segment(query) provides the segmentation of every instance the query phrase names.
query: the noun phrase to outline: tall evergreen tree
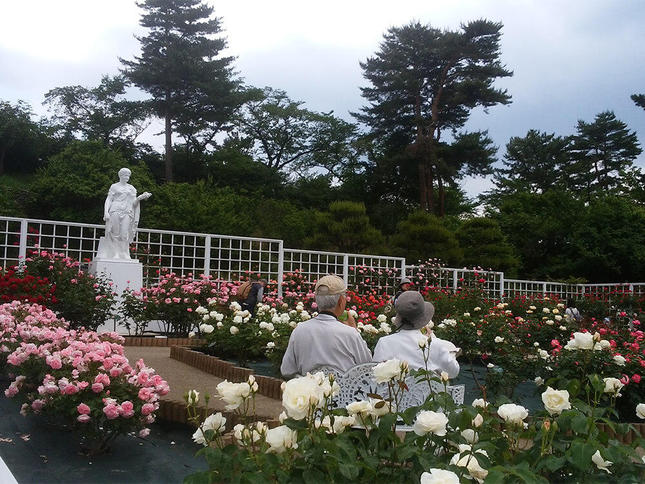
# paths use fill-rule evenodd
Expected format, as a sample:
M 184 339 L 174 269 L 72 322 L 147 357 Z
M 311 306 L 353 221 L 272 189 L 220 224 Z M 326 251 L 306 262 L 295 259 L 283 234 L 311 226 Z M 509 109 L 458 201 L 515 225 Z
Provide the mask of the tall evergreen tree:
M 626 124 L 616 118 L 613 112 L 605 111 L 597 115 L 591 124 L 579 119 L 572 148 L 574 161 L 567 168 L 569 176 L 578 191 L 585 193 L 588 199 L 594 192 L 604 192 L 618 188 L 621 183 L 621 176 L 624 172 L 632 167 L 634 161 L 642 151 L 635 132 L 629 130 Z
M 493 87 L 493 82 L 498 78 L 513 75 L 501 64 L 499 46 L 502 24 L 482 19 L 463 24 L 458 31 L 441 30 L 417 22 L 401 27 L 393 27 L 386 34 L 378 52 L 361 64 L 365 76 L 372 86 L 362 88 L 362 95 L 370 104 L 354 116 L 369 127 L 371 137 L 388 146 L 389 156 L 405 153 L 400 165 L 414 165 L 421 209 L 431 211 L 435 209 L 434 186 L 442 191 L 441 181 L 446 181 L 438 165 L 438 147 L 442 134 L 447 130 L 454 131 L 464 126 L 472 109 L 478 106 L 488 107 L 511 102 L 507 91 Z
M 542 193 L 559 185 L 567 186 L 568 182 L 561 171 L 569 162 L 571 139 L 542 132 L 533 129 L 528 131 L 525 137 L 512 137 L 507 144 L 503 163 L 504 167 L 496 170 L 495 175 L 496 190 L 493 192 L 502 193 L 512 193 L 520 191 L 527 191 L 533 193 Z
M 144 0 L 136 5 L 145 10 L 139 24 L 150 30 L 147 35 L 138 38 L 141 44 L 141 54 L 132 61 L 122 59 L 125 75 L 137 86 L 151 94 L 154 112 L 165 121 L 165 176 L 167 181 L 173 181 L 172 144 L 172 133 L 175 129 L 187 140 L 197 132 L 204 129 L 209 122 L 219 126 L 230 114 L 232 101 L 226 102 L 235 86 L 231 64 L 234 58 L 219 56 L 227 41 L 219 35 L 222 31 L 220 19 L 212 16 L 213 8 L 200 0 Z

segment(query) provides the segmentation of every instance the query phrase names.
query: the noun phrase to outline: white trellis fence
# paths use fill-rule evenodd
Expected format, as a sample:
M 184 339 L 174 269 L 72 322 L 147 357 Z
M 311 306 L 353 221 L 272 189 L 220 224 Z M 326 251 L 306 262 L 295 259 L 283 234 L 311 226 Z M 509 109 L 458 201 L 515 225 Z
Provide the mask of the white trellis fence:
M 628 291 L 636 295 L 645 295 L 645 283 L 566 284 L 554 282 L 507 279 L 502 272 L 449 268 L 425 268 L 421 266 L 407 266 L 404 258 L 384 256 L 306 250 L 285 248 L 282 240 L 149 229 L 139 229 L 133 245 L 133 256 L 143 263 L 145 280 L 149 285 L 157 280 L 161 268 L 183 275 L 209 275 L 218 280 L 236 280 L 248 272 L 257 273 L 273 281 L 289 280 L 295 273 L 301 286 L 298 291 L 306 291 L 322 275 L 332 273 L 343 275 L 350 286 L 362 289 L 379 289 L 391 294 L 395 291 L 399 278 L 405 275 L 418 277 L 421 270 L 436 285 L 456 292 L 474 278 L 479 279 L 480 286 L 490 298 L 517 295 L 556 294 L 562 298 L 587 294 L 608 294 Z M 0 216 L 0 267 L 8 267 L 19 264 L 31 251 L 36 249 L 61 252 L 87 265 L 96 253 L 99 239 L 104 233 L 104 225 L 8 217 Z M 278 295 L 282 296 L 283 284 L 277 284 Z

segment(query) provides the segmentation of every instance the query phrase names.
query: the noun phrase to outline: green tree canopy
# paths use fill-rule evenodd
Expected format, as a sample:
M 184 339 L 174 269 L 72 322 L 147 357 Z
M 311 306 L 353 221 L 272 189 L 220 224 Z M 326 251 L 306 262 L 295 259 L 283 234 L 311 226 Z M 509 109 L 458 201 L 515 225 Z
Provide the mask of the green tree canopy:
M 462 251 L 454 234 L 444 226 L 442 219 L 432 214 L 422 211 L 416 211 L 398 224 L 396 233 L 391 237 L 391 244 L 396 252 L 407 259 L 408 263 L 422 262 L 431 258 L 438 258 L 449 265 L 455 266 L 460 264 L 463 257 Z
M 53 121 L 58 124 L 64 132 L 73 137 L 78 136 L 85 140 L 97 140 L 111 146 L 126 144 L 133 145 L 136 139 L 148 125 L 149 109 L 145 102 L 126 100 L 125 95 L 129 82 L 122 76 L 103 76 L 100 85 L 91 89 L 78 85 L 58 87 L 46 92 L 44 103 L 54 112 Z
M 39 163 L 42 150 L 42 133 L 38 124 L 32 120 L 32 113 L 31 108 L 25 101 L 19 101 L 15 104 L 0 100 L 0 175 L 9 172 L 26 172 L 35 170 Z
M 499 46 L 502 24 L 481 19 L 464 24 L 456 31 L 442 30 L 416 22 L 400 27 L 393 27 L 385 35 L 378 52 L 361 64 L 364 75 L 371 85 L 360 90 L 369 105 L 356 114 L 357 119 L 370 127 L 369 136 L 385 148 L 385 156 L 399 156 L 399 165 L 408 165 L 415 173 L 421 209 L 435 211 L 434 189 L 437 184 L 441 200 L 445 185 L 451 180 L 450 175 L 459 171 L 456 167 L 448 168 L 441 166 L 438 152 L 441 135 L 462 128 L 468 119 L 472 109 L 478 106 L 488 107 L 511 102 L 506 90 L 494 88 L 493 83 L 497 78 L 513 75 L 501 64 Z
M 502 168 L 496 170 L 495 175 L 496 188 L 493 193 L 513 193 L 521 191 L 527 191 L 533 193 L 542 193 L 550 189 L 569 185 L 569 181 L 563 170 L 567 166 L 571 156 L 570 149 L 572 138 L 558 136 L 535 130 L 529 130 L 525 137 L 512 137 L 507 144 Z
M 318 113 L 304 108 L 301 102 L 291 100 L 285 91 L 266 87 L 262 89 L 250 88 L 246 90 L 247 101 L 237 118 L 235 135 L 249 148 L 249 152 L 253 158 L 275 171 L 286 170 L 292 173 L 296 171 L 303 175 L 315 168 L 321 168 L 341 179 L 344 173 L 355 160 L 356 156 L 351 144 L 356 135 L 356 127 L 328 113 Z
M 493 219 L 484 217 L 476 217 L 468 220 L 457 230 L 455 235 L 464 254 L 463 263 L 466 267 L 479 267 L 496 271 L 504 271 L 507 277 L 512 277 L 516 275 L 519 264 L 519 260 L 514 256 L 512 247 L 507 241 L 497 221 Z
M 129 163 L 118 153 L 106 147 L 99 141 L 77 141 L 71 143 L 61 152 L 51 158 L 48 162 L 36 175 L 31 186 L 32 199 L 30 203 L 30 213 L 36 217 L 57 220 L 92 223 L 102 223 L 104 202 L 110 185 L 118 181 L 118 169 L 126 167 L 132 170 L 132 176 L 130 182 L 139 192 L 150 191 L 154 194 L 158 190 L 145 164 Z
M 305 240 L 305 245 L 310 248 L 343 252 L 359 253 L 373 250 L 377 252 L 383 241 L 383 235 L 371 225 L 369 218 L 366 213 L 365 204 L 347 201 L 337 201 L 330 204 L 329 210 L 318 214 L 314 233 Z
M 145 11 L 139 24 L 149 30 L 147 36 L 137 37 L 141 44 L 141 55 L 130 61 L 121 59 L 126 77 L 136 85 L 152 95 L 151 105 L 156 115 L 165 120 L 165 176 L 167 181 L 173 181 L 172 146 L 172 131 L 177 131 L 187 141 L 197 142 L 197 134 L 209 129 L 202 144 L 212 142 L 216 133 L 227 122 L 240 102 L 234 92 L 238 83 L 233 79 L 232 63 L 234 58 L 219 56 L 226 45 L 225 39 L 219 35 L 222 31 L 220 19 L 212 16 L 213 8 L 200 0 L 144 0 L 137 5 Z
M 578 121 L 577 133 L 574 137 L 572 149 L 574 162 L 566 169 L 576 189 L 588 198 L 594 193 L 601 193 L 619 188 L 621 184 L 621 175 L 632 166 L 634 161 L 642 151 L 635 132 L 630 132 L 625 123 L 617 119 L 612 111 L 606 111 L 597 115 L 592 123 L 588 123 L 582 120 Z

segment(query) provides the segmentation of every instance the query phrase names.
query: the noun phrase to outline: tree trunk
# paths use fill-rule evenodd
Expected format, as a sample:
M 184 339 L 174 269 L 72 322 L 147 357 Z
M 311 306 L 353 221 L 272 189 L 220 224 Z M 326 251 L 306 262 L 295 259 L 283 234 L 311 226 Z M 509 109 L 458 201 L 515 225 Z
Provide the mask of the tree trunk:
M 439 217 L 444 217 L 445 215 L 445 189 L 442 178 L 438 176 L 439 198 Z
M 0 150 L 0 175 L 3 175 L 4 173 L 4 161 L 6 153 L 6 146 L 3 146 Z
M 426 172 L 425 162 L 422 158 L 418 162 L 418 169 L 419 191 L 419 197 L 420 209 L 428 211 L 427 200 Z
M 172 148 L 171 116 L 167 113 L 165 116 L 165 176 L 166 182 L 172 182 L 173 180 Z

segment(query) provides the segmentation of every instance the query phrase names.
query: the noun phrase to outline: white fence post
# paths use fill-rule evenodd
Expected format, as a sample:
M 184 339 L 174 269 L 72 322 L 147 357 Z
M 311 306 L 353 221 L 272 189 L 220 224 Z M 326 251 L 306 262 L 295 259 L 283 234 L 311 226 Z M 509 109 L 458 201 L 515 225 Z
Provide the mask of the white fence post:
M 458 282 L 458 278 L 457 269 L 453 269 L 453 293 L 455 293 L 457 292 Z
M 547 284 L 548 283 L 544 282 L 542 284 L 543 295 L 546 295 L 547 293 Z
M 204 258 L 204 273 L 206 276 L 210 275 L 210 266 L 211 258 L 210 260 L 211 252 L 211 239 L 210 235 L 205 237 Z
M 28 223 L 27 219 L 22 219 L 20 227 L 19 252 L 19 265 L 23 265 L 25 262 L 27 245 Z
M 502 272 L 500 272 L 499 285 L 499 295 L 500 301 L 503 297 L 505 292 L 504 287 L 505 283 L 505 279 L 504 275 L 506 275 Z
M 349 283 L 349 258 L 348 254 L 345 254 L 343 258 L 343 278 L 347 286 Z
M 277 293 L 279 298 L 281 298 L 283 293 L 282 288 L 283 279 L 284 275 L 284 248 L 283 241 L 281 240 L 279 241 L 278 256 L 278 262 L 277 289 Z

